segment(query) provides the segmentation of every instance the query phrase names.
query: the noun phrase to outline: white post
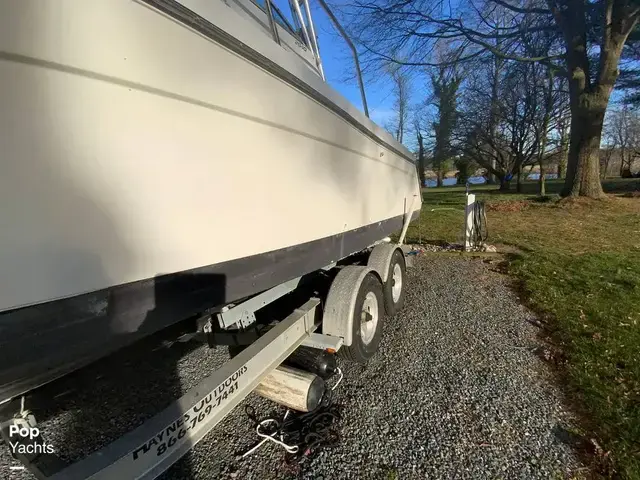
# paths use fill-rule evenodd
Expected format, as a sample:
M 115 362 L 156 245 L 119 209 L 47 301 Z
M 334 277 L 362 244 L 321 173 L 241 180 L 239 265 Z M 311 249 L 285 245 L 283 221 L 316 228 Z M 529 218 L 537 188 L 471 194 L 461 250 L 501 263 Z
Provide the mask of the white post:
M 473 229 L 474 228 L 473 221 L 473 214 L 475 202 L 475 194 L 467 193 L 466 197 L 465 214 L 465 240 L 464 238 L 465 251 L 470 251 L 472 247 Z

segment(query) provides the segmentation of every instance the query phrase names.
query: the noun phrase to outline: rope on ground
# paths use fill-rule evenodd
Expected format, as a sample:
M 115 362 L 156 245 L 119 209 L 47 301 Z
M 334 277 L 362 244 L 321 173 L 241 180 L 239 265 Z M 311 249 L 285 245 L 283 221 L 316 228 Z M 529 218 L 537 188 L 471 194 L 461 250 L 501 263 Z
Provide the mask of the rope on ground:
M 287 408 L 282 418 L 266 418 L 258 421 L 254 407 L 245 406 L 245 413 L 254 423 L 257 434 L 263 439 L 242 455 L 242 459 L 249 456 L 267 442 L 270 441 L 282 447 L 286 452 L 285 460 L 289 463 L 302 463 L 316 455 L 321 448 L 329 448 L 337 445 L 341 439 L 335 424 L 341 420 L 341 405 L 333 404 L 333 393 L 344 377 L 343 372 L 339 368 L 335 371 L 339 378 L 331 387 L 326 389 L 321 402 L 315 410 L 305 413 L 297 412 Z
M 340 376 L 339 377 L 335 384 L 331 387 L 331 391 L 335 390 L 341 382 L 344 376 L 344 375 L 341 369 L 339 367 L 336 369 L 336 373 Z
M 242 459 L 253 453 L 267 441 L 271 441 L 281 446 L 289 453 L 298 453 L 299 447 L 295 445 L 289 445 L 283 442 L 283 436 L 280 430 L 280 426 L 276 419 L 268 418 L 259 423 L 256 427 L 256 434 L 264 439 L 242 455 Z M 276 428 L 271 434 L 268 434 L 261 432 L 261 427 L 271 424 L 275 424 Z M 278 440 L 274 437 L 280 432 L 280 440 Z

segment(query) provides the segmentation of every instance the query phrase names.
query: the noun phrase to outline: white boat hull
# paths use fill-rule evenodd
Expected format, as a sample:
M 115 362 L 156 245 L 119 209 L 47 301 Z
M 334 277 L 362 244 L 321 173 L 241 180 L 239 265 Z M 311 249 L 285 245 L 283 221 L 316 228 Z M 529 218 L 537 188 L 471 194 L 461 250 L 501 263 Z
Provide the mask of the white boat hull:
M 336 248 L 336 239 L 350 232 L 372 231 L 381 238 L 398 228 L 407 207 L 419 192 L 415 167 L 408 159 L 409 153 L 322 83 L 302 61 L 280 47 L 217 0 L 192 0 L 183 4 L 291 74 L 287 80 L 144 3 L 127 0 L 0 1 L 0 6 L 0 93 L 2 165 L 0 180 L 0 311 L 14 313 L 28 307 L 178 273 L 192 271 L 315 242 L 331 239 L 330 262 L 366 246 L 356 242 Z M 129 312 L 126 321 L 110 319 L 106 329 L 123 336 L 140 331 L 144 312 L 157 309 L 153 295 Z M 103 317 L 110 309 L 108 296 L 99 295 L 85 308 Z M 55 329 L 53 320 L 29 313 L 30 328 Z M 297 78 L 320 94 L 314 99 L 294 85 Z M 5 315 L 0 317 L 0 330 L 12 332 L 18 327 Z M 320 101 L 319 97 L 333 99 L 347 115 L 340 115 Z M 269 284 L 249 278 L 245 291 Z M 234 300 L 227 286 L 221 301 Z

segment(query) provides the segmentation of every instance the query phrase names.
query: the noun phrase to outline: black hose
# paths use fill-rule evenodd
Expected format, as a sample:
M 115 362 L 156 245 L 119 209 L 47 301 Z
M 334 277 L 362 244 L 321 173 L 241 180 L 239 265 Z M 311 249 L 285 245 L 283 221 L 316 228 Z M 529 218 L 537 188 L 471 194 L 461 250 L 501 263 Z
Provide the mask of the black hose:
M 288 445 L 295 445 L 299 447 L 296 453 L 286 453 L 285 458 L 286 464 L 301 464 L 316 456 L 321 449 L 335 447 L 340 443 L 340 436 L 337 424 L 341 419 L 341 406 L 333 403 L 332 390 L 327 389 L 318 407 L 311 412 L 303 413 L 287 410 L 287 414 L 280 418 L 274 418 L 275 427 L 264 433 L 268 435 L 275 435 Z M 253 423 L 253 429 L 262 422 L 257 417 L 254 407 L 247 405 L 244 411 Z
M 478 246 L 486 241 L 488 237 L 488 230 L 486 214 L 485 203 L 484 201 L 475 201 L 472 216 L 473 228 L 471 241 L 473 245 Z

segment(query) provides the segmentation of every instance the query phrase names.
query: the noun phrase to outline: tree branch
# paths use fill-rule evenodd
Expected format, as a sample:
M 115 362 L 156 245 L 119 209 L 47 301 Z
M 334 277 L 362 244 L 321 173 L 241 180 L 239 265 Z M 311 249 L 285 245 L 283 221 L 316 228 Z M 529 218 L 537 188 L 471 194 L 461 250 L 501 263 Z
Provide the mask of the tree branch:
M 551 10 L 547 9 L 533 8 L 523 8 L 512 5 L 502 0 L 491 0 L 492 2 L 497 4 L 511 11 L 522 14 L 535 14 L 550 15 L 552 14 Z

